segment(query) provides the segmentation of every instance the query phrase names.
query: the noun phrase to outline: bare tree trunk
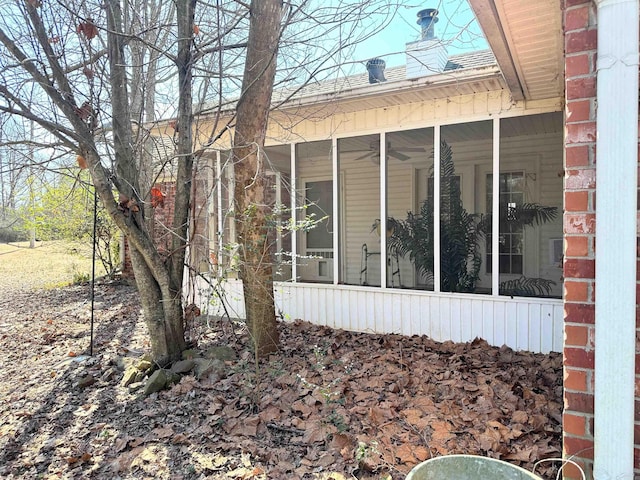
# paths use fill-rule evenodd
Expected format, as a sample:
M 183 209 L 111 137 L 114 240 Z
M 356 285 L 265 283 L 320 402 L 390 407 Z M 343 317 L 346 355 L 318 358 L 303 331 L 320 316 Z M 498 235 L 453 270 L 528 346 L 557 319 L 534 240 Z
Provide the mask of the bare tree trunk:
M 250 26 L 241 97 L 237 109 L 237 123 L 234 140 L 234 160 L 236 180 L 235 195 L 235 208 L 241 252 L 241 267 L 248 327 L 257 353 L 262 356 L 278 349 L 279 337 L 275 312 L 273 293 L 272 248 L 268 236 L 270 208 L 266 203 L 266 192 L 265 165 L 262 157 L 267 123 L 275 76 L 277 51 L 280 37 L 283 8 L 281 0 L 252 0 L 250 8 Z
M 162 366 L 180 359 L 182 351 L 186 348 L 184 337 L 182 302 L 180 295 L 167 298 L 144 259 L 135 247 L 130 246 L 130 251 L 136 282 L 144 312 L 145 323 L 148 329 L 152 353 L 155 362 Z
M 185 237 L 181 229 L 177 229 L 178 241 L 174 240 L 174 252 L 177 256 L 171 258 L 171 268 L 160 257 L 147 235 L 141 198 L 139 175 L 134 155 L 131 122 L 131 113 L 126 78 L 123 44 L 122 14 L 118 0 L 108 0 L 106 6 L 109 30 L 114 33 L 108 36 L 108 45 L 112 94 L 114 146 L 118 176 L 123 180 L 117 189 L 133 202 L 123 226 L 118 215 L 113 216 L 130 241 L 131 259 L 151 341 L 153 357 L 157 364 L 164 365 L 179 359 L 185 346 L 181 290 L 184 256 L 184 245 L 180 246 L 180 240 Z M 187 216 L 184 206 L 189 204 L 189 189 L 185 195 L 179 192 L 176 196 L 174 226 L 186 224 Z M 190 156 L 189 152 L 180 162 L 178 178 L 190 178 L 190 168 L 183 165 Z M 183 93 L 190 104 L 190 80 L 181 84 L 181 102 Z M 102 199 L 108 198 L 107 186 L 96 182 L 96 187 Z M 179 142 L 179 153 L 191 151 L 190 139 L 184 145 L 182 137 Z M 183 58 L 185 42 L 181 40 L 179 49 Z M 191 6 L 191 18 L 183 21 L 192 22 L 193 10 Z M 189 75 L 191 66 L 188 61 L 186 69 Z M 189 108 L 185 114 L 191 113 Z

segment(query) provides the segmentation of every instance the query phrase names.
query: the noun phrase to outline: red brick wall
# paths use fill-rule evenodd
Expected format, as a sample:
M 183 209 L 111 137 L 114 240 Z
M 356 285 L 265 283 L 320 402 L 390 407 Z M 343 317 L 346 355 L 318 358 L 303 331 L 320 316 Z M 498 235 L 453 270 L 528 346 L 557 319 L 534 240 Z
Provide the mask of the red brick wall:
M 592 0 L 564 0 L 566 108 L 567 124 L 565 143 L 565 203 L 564 222 L 565 244 L 564 270 L 565 286 L 565 328 L 564 373 L 565 404 L 564 419 L 564 454 L 576 458 L 587 473 L 587 478 L 592 478 L 594 393 L 595 273 L 595 203 L 596 159 L 596 73 L 595 69 L 597 42 L 597 13 Z M 636 374 L 635 463 L 636 475 L 640 473 L 640 376 Z M 565 478 L 581 478 L 576 469 L 565 469 Z M 636 361 L 636 373 L 640 374 L 640 362 Z
M 565 0 L 564 21 L 565 30 L 566 76 L 566 107 L 564 225 L 565 246 L 564 263 L 565 331 L 564 366 L 564 452 L 567 457 L 575 455 L 591 479 L 593 452 L 594 367 L 595 251 L 595 176 L 596 154 L 595 148 L 596 42 L 595 8 L 591 0 Z M 575 468 L 566 468 L 565 478 L 580 478 L 579 473 Z
M 164 202 L 156 207 L 152 208 L 153 234 L 158 250 L 161 254 L 169 254 L 170 248 L 171 236 L 166 227 L 171 227 L 173 220 L 175 192 L 175 182 L 170 183 L 156 184 L 155 187 L 159 189 L 164 195 Z M 124 240 L 124 259 L 122 269 L 122 276 L 125 278 L 134 278 L 133 268 L 132 268 L 128 242 Z
M 172 235 L 169 230 L 172 228 L 176 187 L 175 182 L 166 182 L 168 183 L 156 184 L 154 187 L 159 189 L 164 195 L 164 200 L 162 205 L 152 208 L 153 234 L 155 244 L 159 253 L 165 255 L 169 255 L 171 247 Z

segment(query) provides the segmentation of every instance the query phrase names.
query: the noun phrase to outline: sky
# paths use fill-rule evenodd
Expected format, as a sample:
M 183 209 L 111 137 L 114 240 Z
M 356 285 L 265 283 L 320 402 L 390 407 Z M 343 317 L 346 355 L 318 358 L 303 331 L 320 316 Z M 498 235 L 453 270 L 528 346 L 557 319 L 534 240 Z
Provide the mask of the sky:
M 439 20 L 435 27 L 437 37 L 445 41 L 449 55 L 489 48 L 467 0 L 433 0 L 421 4 L 417 3 L 407 7 L 398 9 L 395 17 L 388 27 L 363 42 L 356 47 L 355 56 L 358 60 L 365 60 L 374 57 L 383 57 L 388 67 L 406 64 L 404 52 L 406 48 L 406 43 L 420 40 L 420 26 L 416 23 L 418 11 L 427 8 L 437 8 Z

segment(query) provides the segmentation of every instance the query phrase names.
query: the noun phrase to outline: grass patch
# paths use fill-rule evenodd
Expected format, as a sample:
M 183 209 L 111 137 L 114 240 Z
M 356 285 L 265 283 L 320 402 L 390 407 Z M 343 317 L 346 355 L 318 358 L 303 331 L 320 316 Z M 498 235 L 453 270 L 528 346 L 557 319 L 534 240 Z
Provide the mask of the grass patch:
M 10 281 L 15 284 L 31 285 L 35 288 L 57 288 L 83 282 L 90 281 L 92 268 L 92 254 L 91 243 L 60 241 L 52 241 L 48 242 L 37 242 L 35 248 L 29 248 L 29 242 L 22 242 L 6 244 L 0 244 L 0 277 Z M 105 272 L 100 262 L 96 261 L 96 277 L 103 276 Z

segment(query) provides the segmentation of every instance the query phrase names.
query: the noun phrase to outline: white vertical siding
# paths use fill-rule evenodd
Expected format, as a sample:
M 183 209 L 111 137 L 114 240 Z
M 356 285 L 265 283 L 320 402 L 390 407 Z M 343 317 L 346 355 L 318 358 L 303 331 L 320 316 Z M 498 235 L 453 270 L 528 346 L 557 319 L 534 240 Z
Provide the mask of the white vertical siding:
M 388 289 L 365 287 L 275 282 L 276 308 L 282 312 L 286 321 L 301 319 L 315 324 L 349 330 L 374 333 L 398 333 L 406 335 L 426 335 L 437 341 L 467 342 L 479 337 L 496 346 L 506 345 L 514 349 L 545 353 L 552 351 L 562 351 L 563 339 L 563 306 L 561 300 L 550 299 L 501 297 Z M 233 316 L 244 319 L 244 310 L 241 281 L 229 280 L 224 284 L 228 309 Z M 203 311 L 213 315 L 222 315 L 223 311 L 218 303 L 206 298 L 199 298 Z

